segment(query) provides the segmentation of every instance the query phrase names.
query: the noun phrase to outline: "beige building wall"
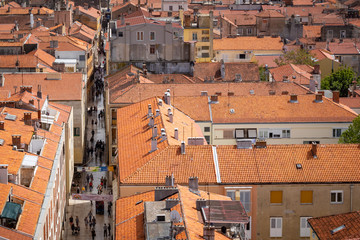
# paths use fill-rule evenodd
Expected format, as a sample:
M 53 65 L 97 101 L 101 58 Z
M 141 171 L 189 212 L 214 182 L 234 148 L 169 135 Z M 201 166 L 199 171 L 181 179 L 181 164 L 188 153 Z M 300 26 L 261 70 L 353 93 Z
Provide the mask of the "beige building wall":
M 65 168 L 66 174 L 66 192 L 67 196 L 70 194 L 71 190 L 71 186 L 73 177 L 74 169 L 74 146 L 73 119 L 73 111 L 71 111 L 68 122 L 65 126 L 65 152 L 66 160 L 65 164 L 66 164 Z M 67 200 L 68 202 L 68 198 L 66 198 Z
M 349 212 L 360 209 L 360 184 L 280 184 L 278 185 L 261 185 L 257 187 L 257 226 L 256 239 L 270 239 L 270 217 L 282 217 L 282 236 L 276 239 L 300 239 L 300 217 L 317 217 Z M 282 204 L 270 204 L 270 191 L 283 191 Z M 301 204 L 300 201 L 301 191 L 313 191 L 313 199 L 312 204 Z M 343 203 L 331 203 L 330 199 L 331 191 L 342 191 L 343 195 Z
M 322 144 L 333 144 L 338 143 L 339 138 L 333 137 L 333 129 L 340 128 L 346 130 L 351 123 L 298 123 L 276 124 L 213 124 L 212 129 L 212 145 L 236 145 L 235 133 L 235 129 L 243 129 L 256 128 L 258 139 L 260 136 L 260 130 L 267 129 L 290 129 L 290 138 L 266 138 L 267 144 L 302 144 L 306 141 L 318 141 Z M 224 130 L 233 130 L 233 139 L 224 139 Z
M 256 55 L 279 55 L 279 56 L 283 54 L 281 50 L 250 50 L 252 49 L 246 50 L 218 50 L 214 49 L 215 60 L 219 62 L 223 59 L 225 63 L 226 62 L 250 62 L 252 58 Z M 244 59 L 240 59 L 236 56 L 239 54 L 246 54 L 246 58 Z

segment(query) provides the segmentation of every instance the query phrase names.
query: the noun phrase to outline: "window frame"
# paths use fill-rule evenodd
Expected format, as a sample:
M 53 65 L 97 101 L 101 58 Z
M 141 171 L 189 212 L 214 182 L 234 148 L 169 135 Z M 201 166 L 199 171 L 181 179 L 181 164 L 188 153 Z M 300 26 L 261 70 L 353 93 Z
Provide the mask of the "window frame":
M 155 41 L 156 39 L 156 35 L 155 31 L 150 31 L 149 34 L 149 40 L 151 41 Z M 152 32 L 153 34 L 153 40 L 152 37 Z
M 335 138 L 340 138 L 343 132 L 347 130 L 347 128 L 333 128 L 332 131 L 333 129 L 332 137 Z M 338 137 L 338 132 L 340 129 L 340 134 Z
M 137 41 L 144 41 L 144 31 L 137 31 L 136 33 L 136 37 Z
M 330 193 L 330 203 L 333 204 L 343 204 L 344 202 L 344 195 L 343 190 L 331 190 Z M 335 195 L 335 201 L 331 201 L 333 200 L 331 199 L 333 192 Z M 341 202 L 338 201 L 338 194 L 341 194 Z
M 346 30 L 340 30 L 339 37 L 341 39 L 347 38 L 346 37 Z M 342 37 L 342 33 L 344 33 L 344 34 Z
M 193 32 L 192 35 L 192 41 L 198 41 L 198 37 L 197 32 Z M 195 39 L 194 37 L 195 35 Z
M 230 197 L 233 202 L 234 200 L 235 202 L 236 196 L 236 190 L 226 190 L 226 196 Z M 230 196 L 229 193 L 233 194 L 233 198 L 232 195 Z
M 310 237 L 310 229 L 311 229 L 310 225 L 307 220 L 313 217 L 300 217 L 300 237 Z M 306 221 L 306 225 L 307 226 L 303 227 L 302 220 L 305 220 Z M 304 232 L 304 231 L 309 231 L 305 233 Z
M 123 36 L 123 31 L 118 31 L 118 37 L 124 37 Z M 120 36 L 120 35 L 121 35 L 122 36 Z
M 247 35 L 251 35 L 252 33 L 252 28 L 247 28 Z
M 281 190 L 272 190 L 274 191 L 270 191 L 270 205 L 282 205 L 283 203 L 283 191 Z M 272 202 L 272 193 L 276 193 L 277 192 L 281 193 L 281 202 Z
M 242 204 L 244 208 L 247 213 L 250 212 L 251 212 L 251 190 L 249 189 L 245 189 L 247 190 L 238 190 L 240 195 L 240 201 Z M 248 193 L 249 195 L 249 200 L 248 202 L 244 201 L 241 200 L 241 196 L 242 194 L 240 193 Z M 245 206 L 247 205 L 248 207 Z
M 282 217 L 270 217 L 270 237 L 282 237 L 282 228 L 283 224 Z M 272 220 L 275 220 L 275 227 L 272 227 Z M 279 224 L 278 220 L 280 220 L 280 227 L 278 227 L 278 222 Z M 276 230 L 276 229 L 280 229 L 281 230 Z
M 81 135 L 80 127 L 74 127 L 73 132 L 74 130 L 74 137 L 77 137 Z
M 156 53 L 156 45 L 151 44 L 149 47 L 149 54 L 151 55 L 155 55 Z
M 204 127 L 204 132 L 210 132 L 210 127 Z
M 204 135 L 204 137 L 208 144 L 210 144 L 210 136 L 208 135 Z
M 223 132 L 223 139 L 234 139 L 234 130 L 230 129 L 224 129 Z M 230 132 L 231 130 L 232 136 L 233 137 L 225 137 L 225 132 Z

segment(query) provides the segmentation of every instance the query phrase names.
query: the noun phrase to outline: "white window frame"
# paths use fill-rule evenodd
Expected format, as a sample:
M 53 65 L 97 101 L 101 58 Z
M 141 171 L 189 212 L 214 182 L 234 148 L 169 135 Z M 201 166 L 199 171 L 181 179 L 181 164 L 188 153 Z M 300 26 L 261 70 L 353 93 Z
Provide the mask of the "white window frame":
M 330 203 L 333 204 L 343 204 L 344 200 L 344 197 L 343 190 L 334 190 L 330 191 Z M 335 194 L 335 201 L 332 201 L 331 199 L 331 195 L 334 194 Z M 341 194 L 341 202 L 340 202 L 336 199 L 338 199 L 338 194 Z
M 262 138 L 265 139 L 269 138 L 268 130 L 269 131 L 268 129 L 259 129 L 258 132 L 258 138 Z
M 192 40 L 194 41 L 198 41 L 198 37 L 197 32 L 193 32 L 192 35 Z M 196 36 L 196 38 L 193 37 Z
M 282 138 L 291 138 L 291 130 L 289 129 L 282 129 L 281 139 Z M 284 132 L 285 130 L 285 134 Z
M 251 190 L 239 190 L 240 194 L 240 200 L 243 206 L 246 211 L 247 212 L 251 212 Z M 248 193 L 249 195 L 249 202 L 242 201 L 242 194 L 244 197 L 244 193 L 245 194 Z M 247 206 L 249 207 L 246 207 Z
M 310 237 L 310 226 L 307 220 L 311 218 L 312 217 L 300 217 L 300 237 Z
M 347 128 L 333 128 L 332 131 L 333 129 L 332 137 L 335 138 L 339 138 L 342 134 L 343 132 L 347 130 Z M 338 137 L 337 131 L 340 130 L 340 134 Z M 336 131 L 334 135 L 334 129 Z
M 150 31 L 149 34 L 149 40 L 151 41 L 155 41 L 156 39 L 156 35 L 155 31 Z M 151 37 L 151 33 L 154 33 L 154 37 L 152 40 Z
M 282 237 L 282 217 L 270 217 L 270 237 Z M 273 227 L 272 221 L 276 221 L 273 223 L 275 223 L 275 227 Z
M 136 33 L 136 37 L 137 41 L 144 41 L 144 32 L 142 31 L 137 31 Z
M 236 192 L 235 194 L 236 190 L 227 190 L 226 192 L 226 196 L 230 197 L 233 201 L 234 201 L 236 197 Z

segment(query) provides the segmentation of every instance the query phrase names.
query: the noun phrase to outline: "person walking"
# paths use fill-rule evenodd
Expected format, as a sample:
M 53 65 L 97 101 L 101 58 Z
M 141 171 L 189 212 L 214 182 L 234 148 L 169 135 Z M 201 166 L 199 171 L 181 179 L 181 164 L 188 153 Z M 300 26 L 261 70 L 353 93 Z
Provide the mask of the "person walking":
M 95 228 L 93 227 L 91 232 L 92 236 L 92 240 L 94 240 L 96 235 Z
M 93 215 L 92 222 L 94 229 L 96 225 L 96 220 L 94 216 Z
M 90 177 L 88 173 L 86 176 L 87 183 L 89 183 Z M 90 153 L 92 152 L 91 148 L 89 149 Z
M 107 227 L 105 222 L 103 227 L 104 231 L 104 238 L 107 237 Z
M 77 215 L 75 221 L 76 222 L 76 226 L 79 227 L 79 219 Z
M 88 229 L 88 218 L 89 217 L 85 216 L 84 221 L 86 229 Z
M 110 238 L 111 234 L 111 227 L 109 222 L 107 227 L 108 229 L 108 235 Z
M 71 215 L 69 219 L 70 225 L 71 227 L 73 224 L 73 217 Z

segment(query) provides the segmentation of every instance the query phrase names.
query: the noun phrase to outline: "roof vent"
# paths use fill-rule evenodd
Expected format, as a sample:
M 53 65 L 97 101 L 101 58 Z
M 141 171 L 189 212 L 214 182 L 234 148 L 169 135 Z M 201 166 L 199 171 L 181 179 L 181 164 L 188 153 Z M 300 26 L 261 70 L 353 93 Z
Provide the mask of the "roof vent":
M 185 143 L 183 140 L 181 143 L 181 154 L 185 154 Z
M 210 101 L 214 103 L 218 102 L 218 95 L 213 95 L 210 97 Z
M 300 163 L 296 164 L 296 169 L 302 169 L 302 164 L 298 164 Z
M 169 122 L 172 123 L 173 123 L 173 114 L 171 111 L 169 114 Z
M 220 92 L 216 92 L 215 95 L 220 96 L 223 94 Z
M 151 148 L 150 153 L 156 151 L 157 149 L 157 139 L 156 138 L 152 138 L 151 141 Z
M 153 130 L 152 134 L 153 132 L 152 137 L 156 138 L 154 137 L 157 137 L 157 126 L 155 125 L 153 129 Z
M 289 82 L 288 77 L 289 76 L 283 76 L 283 82 Z
M 168 110 L 168 114 L 169 116 L 171 112 L 172 112 L 170 107 L 166 110 Z
M 154 125 L 154 118 L 152 115 L 149 120 L 149 125 L 148 123 L 149 127 L 153 127 Z
M 314 158 L 317 158 L 317 143 L 316 142 L 312 142 L 312 147 L 311 151 Z
M 298 103 L 297 96 L 298 95 L 292 94 L 290 96 L 290 101 L 288 102 L 293 103 Z
M 161 134 L 161 141 L 159 142 L 162 142 L 166 140 L 167 138 L 166 134 L 167 133 L 163 132 Z
M 148 104 L 148 119 L 152 114 L 152 109 L 151 104 Z
M 179 136 L 178 132 L 178 128 L 175 128 L 174 131 L 174 137 L 177 141 L 178 139 L 178 134 Z
M 230 109 L 230 114 L 234 114 L 235 112 L 235 110 L 234 109 Z
M 228 92 L 228 96 L 234 96 L 234 92 Z
M 208 96 L 208 92 L 206 91 L 201 91 L 201 96 Z
M 242 78 L 241 74 L 235 74 L 235 82 L 242 82 Z
M 342 225 L 330 231 L 332 235 L 346 228 L 345 224 Z
M 254 95 L 254 90 L 250 90 L 250 94 L 253 95 Z
M 317 94 L 316 93 L 314 102 L 318 103 L 322 103 L 323 102 L 322 95 L 323 94 Z
M 255 146 L 257 148 L 266 148 L 267 144 L 266 141 L 256 141 Z
M 5 122 L 4 121 L 0 121 L 0 130 L 5 130 L 5 127 L 4 129 Z
M 155 118 L 159 116 L 160 116 L 160 111 L 161 110 L 157 109 L 156 110 Z
M 288 95 L 290 93 L 287 91 L 282 91 L 282 93 L 280 94 L 284 95 Z
M 162 99 L 159 99 L 158 104 L 160 106 L 162 106 L 162 102 L 163 103 Z
M 269 95 L 275 95 L 277 93 L 273 90 L 269 90 Z

